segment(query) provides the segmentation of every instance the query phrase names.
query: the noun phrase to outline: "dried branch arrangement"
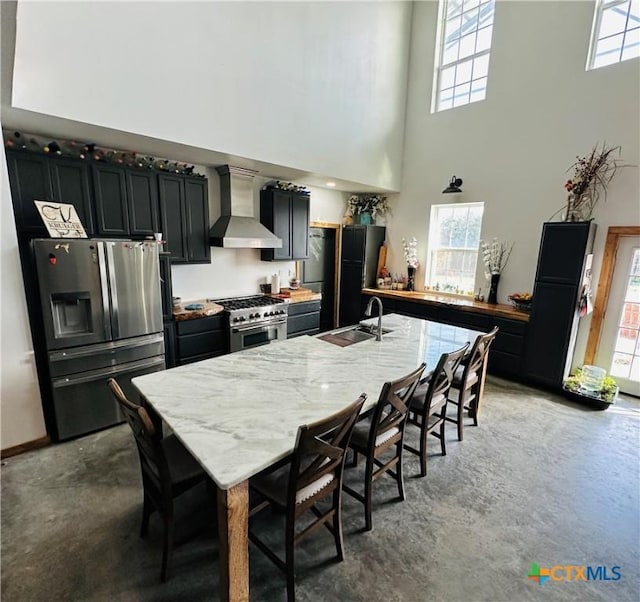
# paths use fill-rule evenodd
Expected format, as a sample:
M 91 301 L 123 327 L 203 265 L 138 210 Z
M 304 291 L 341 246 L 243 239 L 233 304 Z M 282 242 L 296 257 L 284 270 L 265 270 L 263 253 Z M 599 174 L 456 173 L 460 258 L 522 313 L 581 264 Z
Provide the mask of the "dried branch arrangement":
M 565 184 L 565 188 L 568 192 L 565 221 L 580 221 L 590 219 L 602 192 L 606 200 L 607 187 L 616 173 L 618 168 L 622 166 L 620 159 L 615 157 L 615 153 L 620 156 L 621 146 L 608 146 L 604 142 L 600 149 L 596 143 L 589 155 L 581 157 L 577 156 L 576 161 L 566 172 L 573 170 L 573 175 Z

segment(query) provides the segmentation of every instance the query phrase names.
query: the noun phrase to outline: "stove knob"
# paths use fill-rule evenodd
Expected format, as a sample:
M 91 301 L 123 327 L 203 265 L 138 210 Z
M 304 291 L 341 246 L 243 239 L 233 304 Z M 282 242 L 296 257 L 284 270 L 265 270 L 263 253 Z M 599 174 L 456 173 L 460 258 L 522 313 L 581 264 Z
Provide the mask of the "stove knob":
M 235 323 L 239 321 L 239 318 L 238 317 L 234 317 L 233 320 L 234 324 Z
M 254 318 L 254 314 L 252 313 L 250 313 L 248 317 L 250 318 L 248 319 L 252 319 Z
M 237 319 L 240 321 L 244 321 L 247 319 L 243 316 L 241 316 Z

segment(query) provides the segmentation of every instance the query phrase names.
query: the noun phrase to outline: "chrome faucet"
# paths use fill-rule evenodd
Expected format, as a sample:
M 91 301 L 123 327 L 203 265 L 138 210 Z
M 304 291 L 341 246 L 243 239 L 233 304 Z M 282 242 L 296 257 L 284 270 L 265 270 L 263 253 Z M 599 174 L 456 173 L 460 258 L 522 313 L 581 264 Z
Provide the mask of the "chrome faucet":
M 365 310 L 365 316 L 370 317 L 371 313 L 372 307 L 374 300 L 378 302 L 378 324 L 377 328 L 376 341 L 382 341 L 382 322 L 383 308 L 381 299 L 376 296 L 371 297 Z

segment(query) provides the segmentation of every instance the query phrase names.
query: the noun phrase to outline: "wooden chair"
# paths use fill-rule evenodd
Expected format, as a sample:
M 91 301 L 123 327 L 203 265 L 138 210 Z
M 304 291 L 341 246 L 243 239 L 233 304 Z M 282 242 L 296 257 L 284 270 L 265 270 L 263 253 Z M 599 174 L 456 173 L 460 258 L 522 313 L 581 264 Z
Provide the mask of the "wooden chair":
M 478 425 L 477 417 L 482 396 L 482 391 L 489 347 L 497 335 L 499 329 L 496 325 L 490 332 L 477 337 L 470 351 L 463 359 L 454 376 L 448 401 L 456 406 L 457 410 L 455 416 L 447 416 L 446 420 L 457 425 L 458 440 L 463 441 L 463 413 L 465 409 L 473 420 L 474 427 Z M 450 395 L 455 390 L 456 395 Z
M 357 465 L 358 453 L 366 457 L 364 488 L 364 495 L 346 485 L 342 485 L 345 492 L 365 505 L 365 531 L 372 530 L 372 483 L 387 472 L 396 480 L 400 501 L 405 500 L 405 494 L 402 467 L 403 444 L 404 434 L 408 412 L 409 402 L 425 368 L 423 363 L 420 367 L 405 377 L 384 384 L 377 403 L 371 415 L 356 425 L 349 446 L 354 451 L 354 465 Z M 392 455 L 383 460 L 381 456 L 389 456 L 390 452 Z
M 407 444 L 403 445 L 406 450 L 420 456 L 420 476 L 426 476 L 427 466 L 427 438 L 430 433 L 440 440 L 442 456 L 446 455 L 446 446 L 444 432 L 448 395 L 456 370 L 469 346 L 468 342 L 465 346 L 451 353 L 444 353 L 440 358 L 436 367 L 428 379 L 422 383 L 416 388 L 410 401 L 410 409 L 408 422 L 420 428 L 420 445 L 419 450 Z
M 206 479 L 205 473 L 197 462 L 174 435 L 163 438 L 152 421 L 146 408 L 128 400 L 115 379 L 109 378 L 108 384 L 133 432 L 138 450 L 143 484 L 143 514 L 140 536 L 145 537 L 148 531 L 150 516 L 155 509 L 162 515 L 164 525 L 161 581 L 166 581 L 170 575 L 174 538 L 174 512 L 173 499 Z
M 324 525 L 333 535 L 339 561 L 344 560 L 341 515 L 341 494 L 345 455 L 349 439 L 366 395 L 362 394 L 357 400 L 344 409 L 320 421 L 299 427 L 296 443 L 290 464 L 270 473 L 259 475 L 250 480 L 250 488 L 265 499 L 249 511 L 250 518 L 269 505 L 286 511 L 285 557 L 284 561 L 250 530 L 249 539 L 279 568 L 286 573 L 287 597 L 290 602 L 295 600 L 295 580 L 294 547 L 305 537 Z M 318 518 L 310 525 L 296 534 L 296 520 L 309 509 Z M 332 500 L 331 506 L 325 513 L 317 509 L 316 503 L 330 496 Z

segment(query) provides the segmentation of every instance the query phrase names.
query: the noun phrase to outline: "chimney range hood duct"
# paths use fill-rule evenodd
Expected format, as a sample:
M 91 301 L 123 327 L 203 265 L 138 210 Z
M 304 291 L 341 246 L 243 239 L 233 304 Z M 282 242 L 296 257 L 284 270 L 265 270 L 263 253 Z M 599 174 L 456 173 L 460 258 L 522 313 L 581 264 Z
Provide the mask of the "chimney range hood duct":
M 282 248 L 282 240 L 277 237 L 257 220 L 254 215 L 253 182 L 257 171 L 227 165 L 216 168 L 220 178 L 220 188 L 221 216 L 210 229 L 209 234 L 211 246 L 231 248 Z

